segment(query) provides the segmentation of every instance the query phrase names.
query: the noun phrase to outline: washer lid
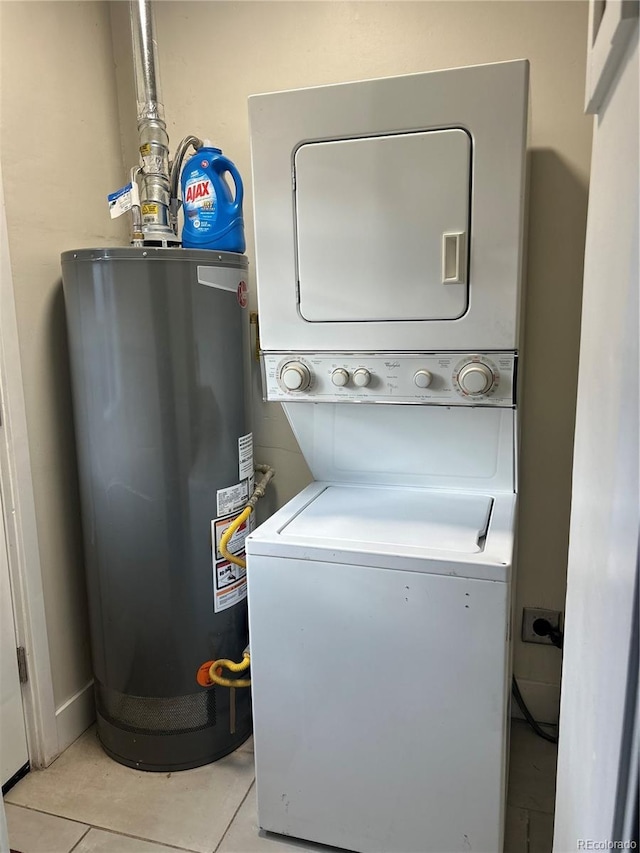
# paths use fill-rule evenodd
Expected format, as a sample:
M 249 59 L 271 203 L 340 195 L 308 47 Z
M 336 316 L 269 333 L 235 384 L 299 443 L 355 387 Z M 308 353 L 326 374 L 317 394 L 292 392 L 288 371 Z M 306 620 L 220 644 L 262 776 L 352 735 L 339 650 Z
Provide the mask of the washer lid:
M 282 539 L 298 543 L 305 541 L 310 544 L 330 543 L 338 549 L 393 553 L 399 555 L 410 550 L 415 555 L 416 549 L 463 553 L 477 553 L 483 550 L 494 499 L 486 495 L 404 489 L 355 487 L 329 485 L 286 524 L 279 532 Z

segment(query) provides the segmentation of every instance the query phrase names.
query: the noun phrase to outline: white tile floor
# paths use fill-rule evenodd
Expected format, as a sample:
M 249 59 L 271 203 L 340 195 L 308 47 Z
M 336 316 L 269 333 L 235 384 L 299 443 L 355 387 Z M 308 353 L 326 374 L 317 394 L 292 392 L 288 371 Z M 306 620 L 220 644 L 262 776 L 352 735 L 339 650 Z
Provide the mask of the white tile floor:
M 92 727 L 46 770 L 29 774 L 8 793 L 5 800 L 11 848 L 22 853 L 173 853 L 177 850 L 200 853 L 294 853 L 297 849 L 321 851 L 327 848 L 258 833 L 255 811 L 253 757 L 251 741 L 219 762 L 194 770 L 168 774 L 146 773 L 125 768 L 104 755 Z M 513 721 L 505 853 L 551 853 L 556 747 L 535 736 L 523 722 Z

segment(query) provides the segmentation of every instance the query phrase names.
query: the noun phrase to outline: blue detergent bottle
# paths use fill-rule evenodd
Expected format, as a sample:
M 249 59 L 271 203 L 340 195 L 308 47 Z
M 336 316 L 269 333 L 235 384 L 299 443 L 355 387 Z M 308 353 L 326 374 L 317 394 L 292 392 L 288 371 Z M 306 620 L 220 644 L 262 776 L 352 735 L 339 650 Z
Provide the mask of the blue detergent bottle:
M 183 248 L 205 249 L 243 253 L 246 249 L 242 209 L 243 195 L 243 184 L 236 166 L 206 139 L 204 145 L 184 166 L 181 177 L 181 183 L 184 219 L 182 235 Z M 224 178 L 225 172 L 231 176 L 235 189 L 234 196 Z

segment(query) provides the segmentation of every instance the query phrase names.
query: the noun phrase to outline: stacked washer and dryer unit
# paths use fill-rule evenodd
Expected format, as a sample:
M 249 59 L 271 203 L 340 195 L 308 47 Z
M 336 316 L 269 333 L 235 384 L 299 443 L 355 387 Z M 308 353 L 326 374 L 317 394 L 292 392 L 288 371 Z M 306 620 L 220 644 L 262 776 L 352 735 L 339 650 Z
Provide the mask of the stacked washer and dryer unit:
M 528 79 L 527 61 L 510 62 L 256 96 L 250 99 L 258 290 L 265 400 L 282 403 L 315 481 L 247 538 L 258 815 L 262 829 L 364 853 L 502 851 L 509 731 L 511 605 L 517 493 L 517 368 L 520 318 Z

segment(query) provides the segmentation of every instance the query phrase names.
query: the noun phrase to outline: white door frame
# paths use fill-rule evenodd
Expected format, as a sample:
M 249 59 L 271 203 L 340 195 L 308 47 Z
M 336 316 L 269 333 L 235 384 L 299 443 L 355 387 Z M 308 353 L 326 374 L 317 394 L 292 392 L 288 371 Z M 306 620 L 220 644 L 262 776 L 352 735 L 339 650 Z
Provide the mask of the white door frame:
M 38 540 L 20 356 L 1 167 L 0 167 L 0 480 L 5 516 L 7 545 L 15 622 L 18 645 L 25 647 L 29 680 L 23 685 L 23 702 L 30 762 L 32 767 L 46 767 L 58 754 L 58 739 Z

